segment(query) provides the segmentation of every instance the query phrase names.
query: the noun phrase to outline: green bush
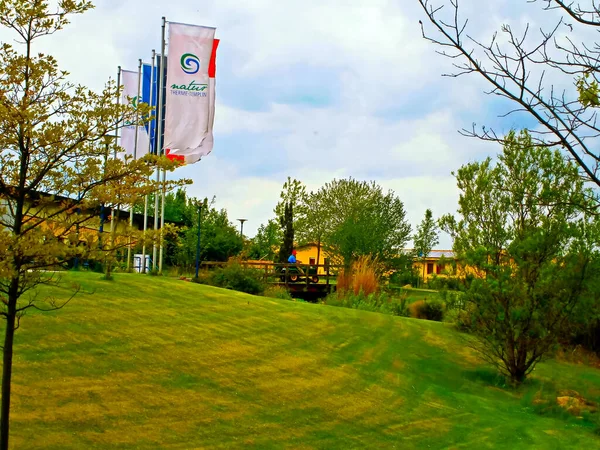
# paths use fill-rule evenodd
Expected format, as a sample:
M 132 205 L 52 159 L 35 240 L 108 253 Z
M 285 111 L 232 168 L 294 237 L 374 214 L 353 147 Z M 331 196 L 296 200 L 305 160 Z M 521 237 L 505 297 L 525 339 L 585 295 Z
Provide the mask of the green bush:
M 391 301 L 388 304 L 388 309 L 392 315 L 397 316 L 407 317 L 410 315 L 407 302 L 407 295 L 403 295 L 400 297 L 393 297 Z
M 464 293 L 459 291 L 446 291 L 445 299 L 440 293 L 440 295 L 444 301 L 447 310 L 463 310 L 466 305 L 464 298 Z
M 417 286 L 421 285 L 422 278 L 417 272 L 404 270 L 404 271 L 395 272 L 389 276 L 389 285 L 403 286 L 408 285 Z
M 206 270 L 202 270 L 198 272 L 198 276 L 197 278 L 194 276 L 191 281 L 195 283 L 206 285 L 210 285 L 211 283 L 211 276 L 212 276 L 211 272 L 210 272 Z
M 438 321 L 442 321 L 444 316 L 444 305 L 440 302 L 436 300 L 429 300 L 425 302 L 423 311 L 425 316 L 427 320 Z
M 266 288 L 263 295 L 266 297 L 287 300 L 293 300 L 293 298 L 287 289 L 279 286 L 271 286 Z
M 466 332 L 470 332 L 474 329 L 474 324 L 473 320 L 475 317 L 474 310 L 475 306 L 471 303 L 471 304 L 465 306 L 463 309 L 459 310 L 456 319 L 456 323 L 459 329 Z
M 454 324 L 458 324 L 461 313 L 461 311 L 460 310 L 452 309 L 446 309 L 445 313 L 444 314 L 444 322 Z
M 439 290 L 439 295 L 445 305 L 445 309 L 444 318 L 446 322 L 455 323 L 463 331 L 468 331 L 471 329 L 472 325 L 471 311 L 468 310 L 468 306 L 465 300 L 465 293 L 461 291 L 449 291 L 445 289 Z
M 99 261 L 89 261 L 88 264 L 89 270 L 96 273 L 101 273 L 103 274 L 105 272 L 105 268 L 103 263 Z
M 127 262 L 125 261 L 117 261 L 113 263 L 112 272 L 115 273 L 126 273 L 128 272 L 127 266 Z M 129 270 L 130 273 L 132 271 L 130 270 Z
M 262 278 L 264 272 L 254 269 L 246 268 L 237 263 L 232 263 L 211 273 L 209 284 L 215 286 L 238 291 L 256 295 L 260 295 L 264 292 L 266 287 Z
M 427 288 L 435 290 L 441 290 L 445 289 L 454 291 L 463 290 L 465 285 L 466 281 L 461 279 L 457 277 L 438 277 L 437 275 L 433 275 L 427 283 Z
M 440 301 L 436 300 L 422 300 L 416 302 L 412 304 L 410 308 L 412 317 L 416 318 L 429 320 L 436 321 L 442 321 L 444 317 L 444 305 Z

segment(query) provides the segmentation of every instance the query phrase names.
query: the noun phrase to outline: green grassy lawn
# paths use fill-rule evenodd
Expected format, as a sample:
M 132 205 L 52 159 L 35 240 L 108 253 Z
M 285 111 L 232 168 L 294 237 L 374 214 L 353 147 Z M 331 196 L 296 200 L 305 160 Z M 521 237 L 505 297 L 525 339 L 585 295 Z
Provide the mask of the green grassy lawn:
M 171 279 L 138 275 L 116 275 L 113 282 L 101 281 L 98 274 L 80 273 L 65 275 L 65 280 L 82 284 L 82 293 L 60 312 L 33 313 L 23 319 L 16 338 L 11 438 L 13 448 L 64 449 L 251 448 L 270 449 L 433 448 L 553 449 L 576 448 L 600 448 L 600 436 L 595 434 L 595 419 L 537 413 L 531 399 L 537 391 L 555 397 L 558 389 L 575 389 L 590 400 L 600 401 L 600 370 L 550 361 L 539 366 L 529 384 L 516 391 L 499 386 L 497 378 L 464 347 L 463 338 L 448 325 L 328 306 L 255 297 Z M 69 295 L 66 289 L 52 289 L 57 298 Z
M 427 289 L 422 289 L 414 288 L 406 289 L 399 286 L 391 285 L 388 290 L 392 293 L 407 293 L 407 303 L 410 304 L 420 300 L 441 300 L 438 291 Z

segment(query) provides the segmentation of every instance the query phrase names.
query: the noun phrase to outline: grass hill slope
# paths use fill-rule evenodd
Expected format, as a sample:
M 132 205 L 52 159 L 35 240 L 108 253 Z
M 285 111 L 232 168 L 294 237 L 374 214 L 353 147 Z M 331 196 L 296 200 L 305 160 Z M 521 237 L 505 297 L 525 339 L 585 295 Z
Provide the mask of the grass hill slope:
M 501 449 L 538 448 L 600 448 L 595 420 L 552 411 L 546 413 L 532 401 L 535 394 L 554 396 L 559 389 L 575 389 L 589 400 L 600 401 L 600 370 L 550 361 L 539 366 L 531 382 L 517 391 L 496 386 L 497 379 L 465 348 L 461 335 L 447 325 L 340 308 L 255 297 L 174 280 L 136 275 L 117 275 L 114 282 L 101 281 L 98 274 L 78 273 L 65 275 L 64 280 L 81 284 L 83 290 L 63 311 L 25 316 L 16 337 L 11 436 L 13 448 L 67 449 L 248 448 L 348 449 L 355 448 L 488 448 Z M 55 296 L 66 298 L 69 290 L 53 289 Z

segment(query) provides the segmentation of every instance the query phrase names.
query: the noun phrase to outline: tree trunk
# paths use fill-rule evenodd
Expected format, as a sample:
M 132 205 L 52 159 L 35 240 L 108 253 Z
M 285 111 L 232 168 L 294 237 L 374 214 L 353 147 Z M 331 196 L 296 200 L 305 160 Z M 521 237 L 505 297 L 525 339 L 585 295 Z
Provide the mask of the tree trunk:
M 115 256 L 115 242 L 116 224 L 116 220 L 115 213 L 119 214 L 118 213 L 119 204 L 117 204 L 115 208 L 112 209 L 111 217 L 110 238 L 110 249 L 107 255 L 106 262 L 107 260 L 106 270 L 106 274 L 105 276 L 107 280 L 111 280 L 112 274 L 112 269 L 113 259 Z
M 111 264 L 110 256 L 109 256 L 105 259 L 106 263 L 106 267 L 105 278 L 106 280 L 110 280 L 112 276 L 111 273 Z
M 317 245 L 317 258 L 316 262 L 317 266 L 317 273 L 318 271 L 318 266 L 320 263 L 320 258 L 321 246 L 321 242 L 319 238 Z
M 523 370 L 525 369 L 519 367 L 515 367 L 513 371 L 510 375 L 511 375 L 511 381 L 512 381 L 514 385 L 518 385 L 522 383 L 525 380 L 526 376 L 526 370 Z
M 9 422 L 10 406 L 11 386 L 12 370 L 13 348 L 15 327 L 18 279 L 12 281 L 9 295 L 6 320 L 6 326 L 3 353 L 3 366 L 2 389 L 0 429 L 0 450 L 8 450 L 9 436 Z

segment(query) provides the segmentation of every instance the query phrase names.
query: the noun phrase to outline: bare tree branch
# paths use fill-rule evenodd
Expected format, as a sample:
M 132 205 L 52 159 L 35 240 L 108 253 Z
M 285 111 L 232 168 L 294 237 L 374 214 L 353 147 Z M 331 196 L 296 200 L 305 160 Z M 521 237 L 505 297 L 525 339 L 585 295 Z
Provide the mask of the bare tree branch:
M 421 27 L 423 38 L 440 48 L 437 52 L 451 59 L 455 72 L 443 76 L 458 77 L 468 74 L 479 74 L 492 88 L 486 93 L 510 100 L 516 106 L 499 117 L 507 117 L 513 114 L 524 113 L 535 119 L 539 126 L 531 131 L 536 146 L 560 146 L 580 168 L 586 179 L 600 186 L 600 153 L 597 139 L 600 135 L 597 112 L 594 108 L 580 102 L 578 92 L 573 83 L 579 77 L 591 74 L 595 80 L 600 72 L 600 45 L 583 43 L 578 46 L 572 37 L 559 38 L 559 32 L 565 28 L 573 28 L 561 19 L 548 31 L 540 30 L 538 44 L 530 44 L 534 38 L 528 25 L 523 32 L 518 34 L 508 25 L 503 25 L 500 30 L 507 39 L 502 44 L 495 33 L 487 44 L 470 37 L 467 28 L 468 21 L 460 18 L 459 0 L 439 0 L 447 4 L 433 5 L 431 0 L 418 0 L 439 37 L 428 35 L 422 22 Z M 561 9 L 584 25 L 600 26 L 600 11 L 595 4 L 586 9 L 556 0 L 544 0 L 547 4 L 545 9 Z M 492 129 L 473 125 L 471 129 L 464 129 L 459 132 L 466 136 L 503 143 L 505 138 Z M 568 83 L 573 89 L 559 89 L 546 81 L 560 74 L 569 76 Z M 448 3 L 452 9 L 451 14 L 443 14 Z

